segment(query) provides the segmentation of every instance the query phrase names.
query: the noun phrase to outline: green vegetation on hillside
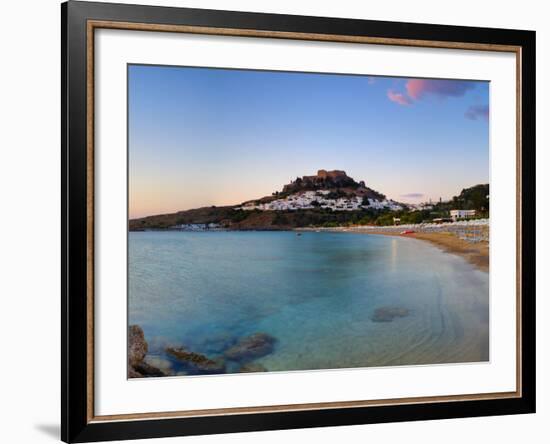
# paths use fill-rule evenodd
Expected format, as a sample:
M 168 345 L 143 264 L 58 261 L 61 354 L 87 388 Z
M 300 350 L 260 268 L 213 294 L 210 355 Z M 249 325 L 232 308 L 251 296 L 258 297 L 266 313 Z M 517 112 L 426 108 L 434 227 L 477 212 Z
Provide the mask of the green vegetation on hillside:
M 469 188 L 463 189 L 459 196 L 453 197 L 452 202 L 453 206 L 457 209 L 471 210 L 471 209 L 482 212 L 489 212 L 489 184 L 481 184 Z

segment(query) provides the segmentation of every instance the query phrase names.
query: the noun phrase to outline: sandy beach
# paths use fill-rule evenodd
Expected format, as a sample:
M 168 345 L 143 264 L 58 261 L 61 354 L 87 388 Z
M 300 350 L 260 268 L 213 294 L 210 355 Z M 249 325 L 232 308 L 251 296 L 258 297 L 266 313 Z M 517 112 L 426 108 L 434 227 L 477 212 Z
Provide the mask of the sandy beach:
M 444 251 L 450 253 L 458 255 L 462 257 L 481 271 L 489 272 L 489 242 L 483 241 L 476 243 L 471 243 L 459 238 L 453 234 L 448 232 L 442 232 L 399 234 L 398 233 L 369 230 L 368 234 L 406 237 L 410 237 L 430 242 Z
M 459 238 L 451 233 L 442 232 L 440 233 L 417 233 L 406 235 L 419 239 L 426 240 L 439 247 L 445 251 L 450 253 L 457 254 L 463 257 L 469 262 L 481 270 L 487 272 L 489 271 L 489 243 L 486 241 L 481 241 L 474 244 Z
M 448 224 L 435 227 L 430 224 L 430 226 L 391 226 L 387 227 L 361 226 L 344 227 L 313 229 L 308 229 L 305 231 L 325 231 L 359 233 L 377 235 L 405 237 L 410 237 L 429 242 L 446 252 L 458 255 L 462 257 L 481 271 L 489 272 L 489 242 L 486 240 L 479 240 L 475 242 L 471 242 L 460 236 L 456 231 L 457 224 Z M 483 236 L 488 238 L 488 225 L 483 225 L 472 228 L 478 231 L 486 231 Z M 405 231 L 415 231 L 411 233 L 401 234 Z

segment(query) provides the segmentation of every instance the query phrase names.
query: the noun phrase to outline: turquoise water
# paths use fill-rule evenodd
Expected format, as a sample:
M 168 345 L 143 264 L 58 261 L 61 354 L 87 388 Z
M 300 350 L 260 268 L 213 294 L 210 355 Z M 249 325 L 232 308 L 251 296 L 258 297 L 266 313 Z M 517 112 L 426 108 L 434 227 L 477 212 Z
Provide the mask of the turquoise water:
M 299 236 L 292 232 L 166 232 L 129 232 L 129 323 L 141 325 L 148 341 L 150 362 L 175 374 L 190 374 L 189 370 L 164 353 L 166 345 L 181 346 L 212 358 L 223 356 L 224 351 L 241 338 L 259 332 L 267 333 L 277 339 L 273 352 L 254 361 L 270 371 L 278 371 L 487 361 L 489 357 L 489 274 L 476 269 L 459 256 L 445 253 L 426 242 L 408 238 L 344 233 L 306 232 Z M 376 308 L 395 307 L 407 310 L 409 315 L 388 322 L 374 322 L 372 318 Z M 237 363 L 227 362 L 227 372 L 238 371 Z

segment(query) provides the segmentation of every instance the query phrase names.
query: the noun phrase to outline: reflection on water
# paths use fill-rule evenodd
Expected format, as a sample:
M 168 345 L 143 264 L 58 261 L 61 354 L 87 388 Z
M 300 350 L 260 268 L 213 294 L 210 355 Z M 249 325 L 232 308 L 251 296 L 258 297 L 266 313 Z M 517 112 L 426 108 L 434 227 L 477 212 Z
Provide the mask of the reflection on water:
M 305 233 L 299 237 L 291 232 L 131 232 L 129 236 L 129 322 L 143 327 L 148 342 L 151 356 L 158 360 L 171 360 L 164 352 L 166 345 L 180 345 L 213 358 L 221 356 L 239 339 L 258 332 L 267 333 L 277 339 L 273 352 L 253 361 L 271 371 L 288 370 L 485 361 L 489 359 L 489 301 L 488 274 L 475 269 L 459 257 L 444 253 L 429 244 L 413 239 L 338 233 Z M 237 371 L 230 362 L 227 371 Z M 375 310 L 385 309 L 375 317 Z
M 391 238 L 391 270 L 394 274 L 396 270 L 397 258 L 397 254 L 398 242 L 396 238 Z

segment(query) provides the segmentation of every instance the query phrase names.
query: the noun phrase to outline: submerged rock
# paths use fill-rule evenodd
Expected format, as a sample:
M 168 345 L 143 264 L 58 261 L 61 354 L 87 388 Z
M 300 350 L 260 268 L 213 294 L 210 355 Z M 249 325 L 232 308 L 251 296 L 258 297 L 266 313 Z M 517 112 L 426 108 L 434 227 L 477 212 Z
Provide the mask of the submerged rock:
M 261 364 L 257 363 L 249 363 L 242 365 L 239 369 L 239 373 L 249 373 L 266 372 L 268 371 L 266 367 Z
M 405 317 L 409 315 L 410 311 L 408 309 L 399 307 L 380 307 L 375 310 L 371 318 L 372 322 L 390 322 L 397 318 Z
M 229 332 L 223 332 L 204 339 L 201 343 L 201 349 L 211 353 L 218 354 L 222 352 L 230 347 L 234 345 L 237 339 L 234 335 Z
M 143 377 L 158 377 L 165 376 L 165 373 L 158 368 L 151 365 L 146 362 L 142 361 L 134 366 L 133 370 L 140 374 Z
M 201 372 L 210 373 L 225 373 L 225 362 L 220 359 L 213 360 L 202 354 L 187 350 L 183 347 L 168 347 L 164 350 L 170 355 L 181 361 L 194 367 Z
M 140 378 L 144 377 L 144 376 L 135 370 L 131 367 L 129 367 L 128 370 L 128 378 Z
M 255 359 L 269 354 L 273 351 L 276 340 L 275 338 L 265 333 L 256 333 L 252 335 L 241 339 L 233 346 L 226 350 L 225 357 L 230 360 L 237 361 L 243 361 Z
M 172 363 L 167 359 L 162 358 L 162 357 L 147 355 L 143 362 L 148 365 L 152 367 L 156 368 L 166 375 L 171 375 L 175 372 L 172 367 Z
M 148 346 L 145 340 L 143 329 L 138 325 L 130 325 L 128 331 L 128 363 L 131 368 L 142 362 L 148 350 Z

